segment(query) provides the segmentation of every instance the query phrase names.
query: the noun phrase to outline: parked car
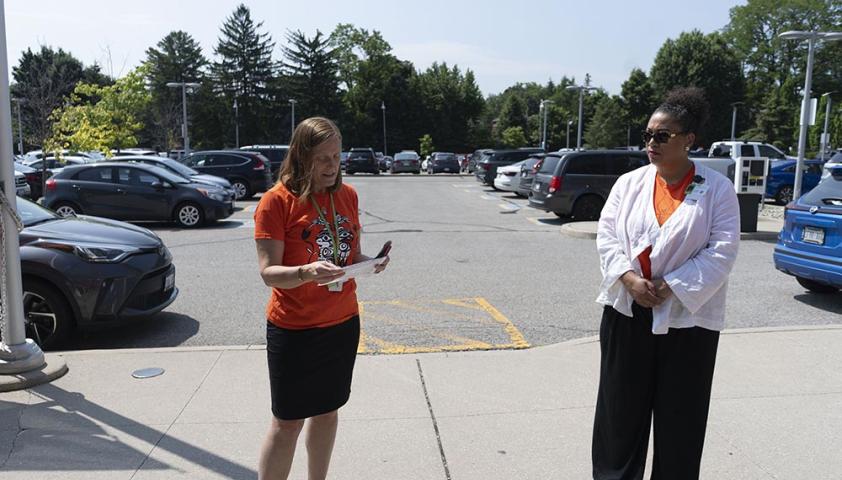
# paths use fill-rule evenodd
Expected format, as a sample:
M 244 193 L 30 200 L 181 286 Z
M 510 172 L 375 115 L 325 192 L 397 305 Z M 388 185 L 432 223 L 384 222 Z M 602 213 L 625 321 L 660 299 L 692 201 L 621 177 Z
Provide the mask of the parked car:
M 571 217 L 580 221 L 597 220 L 613 185 L 620 176 L 648 164 L 648 158 L 645 152 L 610 150 L 590 150 L 592 151 L 560 152 L 547 154 L 534 180 L 529 205 L 535 208 L 553 213 L 560 217 Z
M 770 173 L 767 181 L 765 197 L 775 199 L 777 203 L 784 205 L 788 204 L 792 199 L 794 188 L 794 183 L 797 161 L 795 160 L 782 160 L 773 162 L 770 168 Z M 823 163 L 819 160 L 806 160 L 802 170 L 802 194 L 806 193 L 813 189 L 821 180 Z
M 420 174 L 421 170 L 421 165 L 420 158 L 415 151 L 402 151 L 402 152 L 395 154 L 393 162 L 390 171 L 393 174 L 407 172 L 415 174 Z
M 829 176 L 831 169 L 842 167 L 842 150 L 838 151 L 827 160 L 823 167 L 823 177 Z
M 159 156 L 157 151 L 152 149 L 146 148 L 126 148 L 121 150 L 112 149 L 111 151 L 112 157 L 137 156 Z
M 536 153 L 526 159 L 522 165 L 520 174 L 521 176 L 516 193 L 520 196 L 526 198 L 531 194 L 532 186 L 535 176 L 540 168 L 542 162 L 546 154 L 542 153 Z
M 236 200 L 247 200 L 257 193 L 268 191 L 274 184 L 269 161 L 263 154 L 247 151 L 200 151 L 194 152 L 182 159 L 181 163 L 201 173 L 224 178 L 229 181 L 236 194 Z
M 346 165 L 346 173 L 349 175 L 354 175 L 355 173 L 364 172 L 370 173 L 378 176 L 380 172 L 379 166 L 379 162 L 372 148 L 352 148 L 349 153 Z
M 23 195 L 35 201 L 43 195 L 43 182 L 44 172 L 41 170 L 37 170 L 17 162 L 13 162 L 15 171 L 23 175 L 30 189 L 30 195 Z M 47 179 L 52 173 L 49 169 L 46 173 Z M 18 195 L 22 195 L 19 192 Z
M 30 201 L 18 197 L 16 206 L 24 227 L 19 236 L 23 295 L 24 323 L 26 334 L 44 349 L 52 349 L 60 346 L 76 328 L 84 329 L 96 326 L 114 325 L 153 315 L 170 305 L 179 293 L 175 283 L 175 269 L 170 252 L 158 236 L 146 229 L 118 221 L 92 217 L 62 217 Z
M 24 174 L 16 170 L 14 174 L 15 180 L 16 195 L 29 198 L 31 197 L 31 189 Z
M 67 166 L 76 165 L 80 165 L 95 162 L 91 158 L 80 156 L 65 156 L 60 159 L 53 157 L 48 157 L 44 159 L 32 160 L 26 161 L 25 165 L 36 170 L 46 170 L 51 171 L 53 175 L 55 175 Z
M 476 169 L 476 166 L 479 162 L 483 155 L 487 152 L 491 151 L 491 149 L 477 149 L 469 156 L 467 164 L 467 173 L 474 173 Z
M 484 152 L 477 164 L 475 174 L 478 181 L 485 185 L 493 186 L 494 179 L 496 176 L 496 171 L 498 167 L 512 164 L 527 158 L 532 154 L 543 152 L 541 148 L 523 148 L 525 149 L 507 150 L 488 150 Z
M 382 155 L 376 158 L 378 158 L 378 163 L 380 171 L 381 172 L 385 172 L 389 171 L 389 165 L 392 160 L 392 157 Z
M 175 149 L 173 150 L 169 150 L 166 154 L 167 157 L 174 160 L 178 161 L 185 156 L 185 150 L 181 149 Z
M 348 156 L 350 155 L 350 152 L 341 152 L 340 157 L 340 168 L 344 171 L 346 168 Z
M 126 156 L 124 157 L 117 157 L 112 161 L 140 163 L 158 167 L 180 176 L 195 183 L 211 185 L 219 187 L 231 194 L 232 198 L 236 198 L 236 192 L 229 181 L 224 178 L 213 175 L 205 174 L 199 172 L 179 162 L 169 158 L 154 156 Z
M 525 160 L 510 165 L 497 168 L 497 175 L 494 181 L 494 187 L 498 190 L 510 192 L 517 192 L 519 188 L 519 184 L 521 179 L 521 170 Z
M 189 228 L 226 218 L 233 213 L 233 196 L 220 187 L 196 183 L 158 167 L 130 162 L 105 162 L 66 168 L 47 181 L 44 205 L 62 216 L 85 214 L 121 220 L 150 221 L 174 221 L 181 226 Z
M 269 160 L 271 167 L 272 178 L 277 179 L 280 168 L 288 153 L 289 149 L 289 145 L 253 145 L 249 146 L 243 146 L 238 150 L 260 153 Z
M 427 174 L 444 173 L 460 173 L 460 166 L 455 154 L 448 152 L 433 152 L 430 157 L 430 159 L 427 164 Z
M 714 142 L 711 146 L 708 152 L 708 157 L 732 158 L 745 157 L 765 157 L 771 160 L 785 160 L 790 159 L 783 152 L 773 145 L 761 142 L 747 141 L 740 141 L 724 141 Z
M 842 289 L 842 212 L 842 167 L 834 167 L 813 190 L 787 205 L 785 212 L 784 225 L 773 254 L 774 266 L 782 272 L 796 277 L 799 284 L 811 292 L 820 293 L 834 293 Z

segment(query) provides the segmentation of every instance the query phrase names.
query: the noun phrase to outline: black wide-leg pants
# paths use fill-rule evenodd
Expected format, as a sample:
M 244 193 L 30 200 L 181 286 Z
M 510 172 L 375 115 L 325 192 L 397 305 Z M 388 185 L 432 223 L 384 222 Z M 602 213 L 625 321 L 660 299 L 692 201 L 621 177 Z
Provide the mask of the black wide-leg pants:
M 633 318 L 622 315 L 610 306 L 604 308 L 600 330 L 601 366 L 592 446 L 593 478 L 599 480 L 639 480 L 643 478 L 651 424 L 654 416 L 654 456 L 651 480 L 687 480 L 698 479 L 706 429 L 719 332 L 700 328 L 670 329 L 667 335 L 652 334 L 652 310 L 633 304 Z

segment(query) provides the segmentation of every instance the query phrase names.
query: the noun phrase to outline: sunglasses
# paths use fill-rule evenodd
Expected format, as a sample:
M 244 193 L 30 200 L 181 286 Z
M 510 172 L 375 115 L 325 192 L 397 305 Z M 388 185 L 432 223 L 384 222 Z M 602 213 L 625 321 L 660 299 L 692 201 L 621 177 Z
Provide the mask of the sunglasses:
M 644 144 L 649 144 L 653 138 L 656 144 L 661 144 L 668 143 L 670 139 L 678 135 L 682 134 L 682 132 L 672 133 L 667 130 L 660 130 L 653 132 L 646 130 L 641 133 Z

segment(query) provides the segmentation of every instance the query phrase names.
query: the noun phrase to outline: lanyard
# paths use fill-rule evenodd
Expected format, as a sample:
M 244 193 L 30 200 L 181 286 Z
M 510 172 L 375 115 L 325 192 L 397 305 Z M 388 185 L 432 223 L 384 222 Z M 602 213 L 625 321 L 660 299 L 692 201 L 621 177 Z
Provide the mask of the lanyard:
M 330 235 L 333 247 L 333 256 L 335 265 L 339 266 L 339 227 L 338 218 L 335 207 L 332 192 L 329 195 L 334 224 L 335 232 L 331 229 L 329 224 L 324 216 L 321 209 L 313 196 L 309 196 L 318 214 L 320 219 L 324 224 L 326 229 Z

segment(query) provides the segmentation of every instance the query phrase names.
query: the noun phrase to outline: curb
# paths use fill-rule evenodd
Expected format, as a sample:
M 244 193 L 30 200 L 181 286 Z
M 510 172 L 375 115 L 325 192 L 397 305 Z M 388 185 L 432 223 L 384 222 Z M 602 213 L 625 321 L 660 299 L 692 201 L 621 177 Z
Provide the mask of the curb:
M 62 356 L 55 354 L 47 354 L 45 357 L 45 363 L 39 369 L 12 375 L 0 375 L 0 392 L 7 392 L 28 389 L 35 386 L 51 382 L 65 375 L 68 371 L 67 364 Z

